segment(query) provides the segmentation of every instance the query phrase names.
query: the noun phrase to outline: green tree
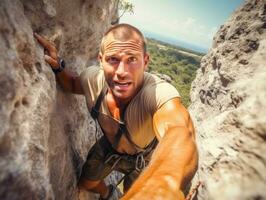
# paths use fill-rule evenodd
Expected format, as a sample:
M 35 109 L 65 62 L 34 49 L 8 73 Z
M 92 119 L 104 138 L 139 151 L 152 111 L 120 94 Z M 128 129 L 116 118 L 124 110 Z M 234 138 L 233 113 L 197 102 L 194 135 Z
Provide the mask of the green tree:
M 111 22 L 112 25 L 117 24 L 122 16 L 127 12 L 130 12 L 128 13 L 133 14 L 134 12 L 134 5 L 131 3 L 125 0 L 115 0 L 118 4 L 118 10 L 122 12 L 121 13 L 115 21 Z

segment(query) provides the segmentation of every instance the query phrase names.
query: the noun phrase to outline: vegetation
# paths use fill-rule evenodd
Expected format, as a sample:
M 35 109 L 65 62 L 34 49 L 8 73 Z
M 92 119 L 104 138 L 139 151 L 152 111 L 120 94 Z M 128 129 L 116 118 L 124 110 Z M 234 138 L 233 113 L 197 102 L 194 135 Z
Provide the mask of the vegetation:
M 117 24 L 122 16 L 127 12 L 131 14 L 135 13 L 134 12 L 134 5 L 128 1 L 126 0 L 116 0 L 114 1 L 118 1 L 118 9 L 121 13 L 115 21 L 111 22 L 112 25 Z
M 118 7 L 118 9 L 122 11 L 122 14 L 118 17 L 120 18 L 125 14 L 123 13 L 128 12 L 132 14 L 134 13 L 134 9 L 133 11 L 134 7 L 133 4 L 125 0 L 119 0 Z
M 150 54 L 151 59 L 148 71 L 154 73 L 165 74 L 171 78 L 171 83 L 176 87 L 180 94 L 182 99 L 183 104 L 187 107 L 190 103 L 190 99 L 189 95 L 191 83 L 194 79 L 196 75 L 196 71 L 200 65 L 200 60 L 203 55 L 199 53 L 179 47 L 162 42 L 158 41 L 154 39 L 147 39 L 147 50 Z

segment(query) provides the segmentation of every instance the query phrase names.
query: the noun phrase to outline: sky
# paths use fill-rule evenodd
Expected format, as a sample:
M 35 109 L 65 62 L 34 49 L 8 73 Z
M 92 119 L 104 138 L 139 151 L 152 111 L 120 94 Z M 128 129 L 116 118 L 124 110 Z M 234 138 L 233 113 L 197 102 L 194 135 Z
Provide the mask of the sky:
M 244 3 L 244 0 L 124 0 L 132 3 L 134 6 L 134 14 L 125 13 L 120 20 L 120 23 L 128 23 L 133 25 L 140 29 L 146 37 L 152 37 L 158 39 L 198 51 L 205 52 L 211 47 L 213 37 L 219 28 L 230 16 L 234 11 Z

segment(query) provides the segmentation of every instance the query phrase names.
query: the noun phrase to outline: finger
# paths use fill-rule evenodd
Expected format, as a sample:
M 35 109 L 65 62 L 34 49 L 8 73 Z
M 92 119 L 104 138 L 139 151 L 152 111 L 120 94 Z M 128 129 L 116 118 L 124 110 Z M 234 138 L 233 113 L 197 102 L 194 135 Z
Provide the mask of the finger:
M 45 49 L 49 51 L 49 53 L 53 53 L 56 54 L 56 49 L 53 44 L 54 43 L 52 43 L 47 39 L 44 37 L 40 35 L 35 32 L 34 31 L 34 35 L 37 40 Z M 54 55 L 53 56 L 54 58 Z
M 46 49 L 48 49 L 48 48 L 50 45 L 48 39 L 47 39 L 44 37 L 34 32 L 34 35 L 38 42 Z
M 52 58 L 56 60 L 58 60 L 58 56 L 56 51 L 51 51 L 53 52 L 50 51 L 49 53 Z
M 45 55 L 44 58 L 47 63 L 53 67 L 58 68 L 59 66 L 59 64 L 56 59 L 54 59 L 51 57 L 47 55 Z
M 56 60 L 58 60 L 58 56 L 56 52 L 52 51 L 53 52 L 50 52 L 46 49 L 44 49 L 44 53 L 45 55 L 49 55 L 51 57 Z

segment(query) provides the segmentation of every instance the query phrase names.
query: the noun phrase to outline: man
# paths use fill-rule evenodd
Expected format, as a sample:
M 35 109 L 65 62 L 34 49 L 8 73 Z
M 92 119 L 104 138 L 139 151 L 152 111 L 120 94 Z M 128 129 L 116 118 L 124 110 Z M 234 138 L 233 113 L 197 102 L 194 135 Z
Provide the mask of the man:
M 79 182 L 79 187 L 100 194 L 100 199 L 107 199 L 111 196 L 113 187 L 106 186 L 103 180 L 111 171 L 116 170 L 126 174 L 124 181 L 124 189 L 126 193 L 122 199 L 140 199 L 144 200 L 157 199 L 184 199 L 184 190 L 196 171 L 198 157 L 196 148 L 193 124 L 187 111 L 182 104 L 178 93 L 174 87 L 155 76 L 145 72 L 149 62 L 149 56 L 146 50 L 146 42 L 141 32 L 136 28 L 127 24 L 119 24 L 109 29 L 105 34 L 102 40 L 99 56 L 100 67 L 93 66 L 86 69 L 80 76 L 76 76 L 62 67 L 63 62 L 59 61 L 56 48 L 46 39 L 35 33 L 35 37 L 48 53 L 45 57 L 46 62 L 50 64 L 64 90 L 85 95 L 89 111 L 94 119 L 98 120 L 104 135 L 92 148 L 89 153 Z

